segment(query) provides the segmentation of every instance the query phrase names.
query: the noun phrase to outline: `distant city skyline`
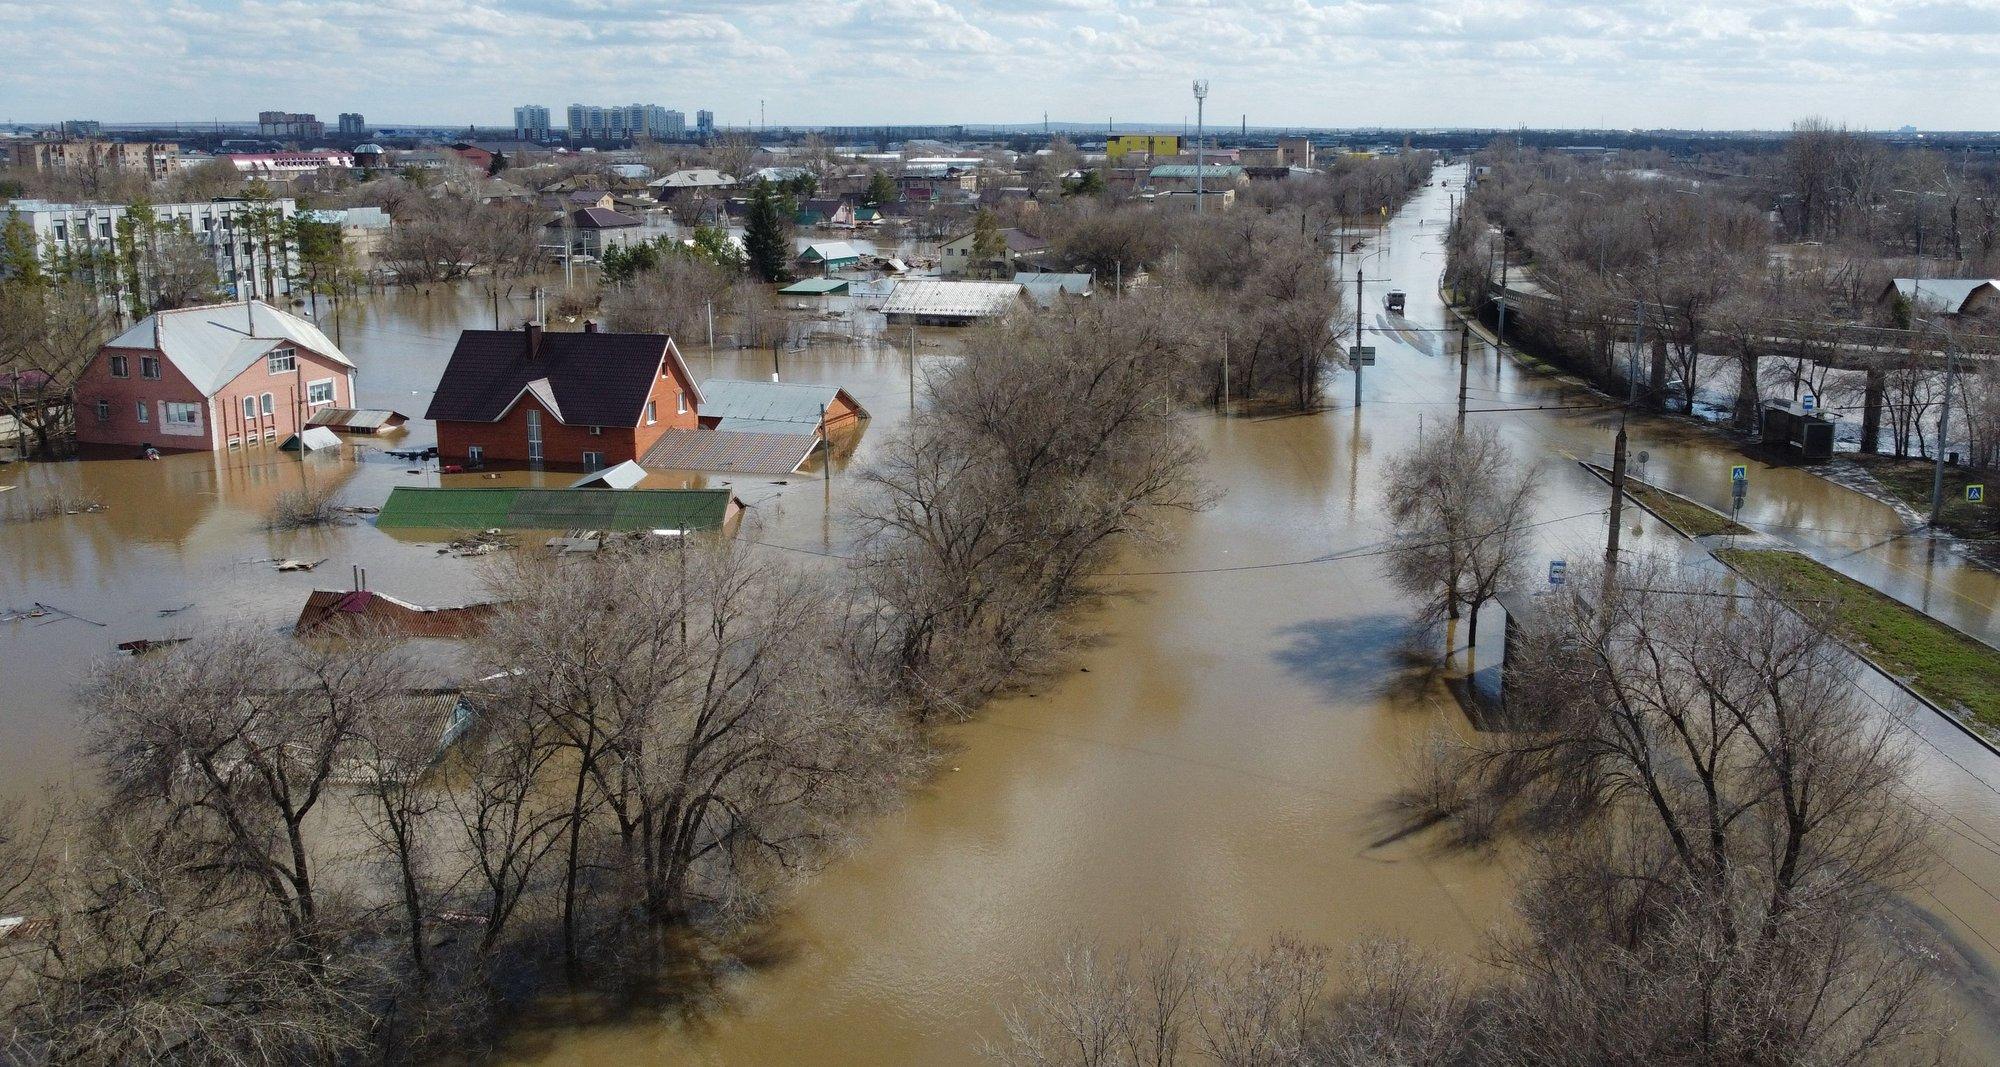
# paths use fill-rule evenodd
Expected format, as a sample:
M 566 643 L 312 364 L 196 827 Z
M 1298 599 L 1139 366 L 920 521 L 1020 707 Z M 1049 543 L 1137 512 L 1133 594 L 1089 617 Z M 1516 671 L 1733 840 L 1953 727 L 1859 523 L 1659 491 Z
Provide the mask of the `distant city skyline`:
M 756 125 L 761 101 L 770 126 L 1035 122 L 1045 110 L 1060 122 L 1178 125 L 1192 77 L 1208 77 L 1213 125 L 1312 126 L 1779 129 L 1808 114 L 1866 129 L 1982 129 L 2000 124 L 1988 103 L 2000 88 L 2000 0 L 1741 0 L 1728 6 L 1643 0 L 1582 3 L 1565 0 L 1411 0 L 1393 5 L 1355 0 L 1054 0 L 1035 6 L 1000 0 L 608 0 L 353 0 L 323 7 L 276 0 L 187 0 L 157 7 L 114 0 L 1 0 L 8 24 L 26 29 L 0 43 L 0 122 L 243 120 L 262 110 L 369 114 L 372 124 L 508 126 L 514 107 L 534 101 L 559 114 L 571 103 L 647 101 L 687 113 L 712 110 L 719 126 Z

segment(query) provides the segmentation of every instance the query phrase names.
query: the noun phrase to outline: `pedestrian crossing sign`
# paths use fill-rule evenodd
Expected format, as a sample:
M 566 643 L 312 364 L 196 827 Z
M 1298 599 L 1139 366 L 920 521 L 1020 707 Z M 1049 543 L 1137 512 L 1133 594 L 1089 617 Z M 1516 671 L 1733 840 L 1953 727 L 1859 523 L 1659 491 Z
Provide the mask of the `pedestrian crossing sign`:
M 1747 465 L 1737 465 L 1732 467 L 1731 472 L 1731 480 L 1736 483 L 1747 482 Z
M 1965 494 L 1968 502 L 1975 503 L 1983 503 L 1984 488 L 1983 484 L 1971 484 L 1966 486 Z

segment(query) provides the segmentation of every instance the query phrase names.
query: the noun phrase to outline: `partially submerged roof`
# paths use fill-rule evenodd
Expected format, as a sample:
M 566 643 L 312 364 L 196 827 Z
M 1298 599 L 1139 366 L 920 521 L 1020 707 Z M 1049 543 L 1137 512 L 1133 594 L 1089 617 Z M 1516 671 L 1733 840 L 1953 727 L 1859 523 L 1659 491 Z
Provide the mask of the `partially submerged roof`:
M 1015 227 L 999 228 L 998 233 L 1009 252 L 1018 255 L 1029 254 L 1047 249 L 1049 242 L 1044 239 Z M 947 244 L 956 244 L 977 236 L 976 230 L 969 231 L 951 239 Z
M 589 474 L 571 483 L 569 489 L 589 488 L 630 489 L 642 483 L 648 473 L 634 461 L 627 460 L 610 467 Z
M 534 355 L 530 356 L 526 331 L 463 330 L 424 417 L 441 421 L 494 422 L 505 416 L 524 394 L 533 393 L 560 422 L 570 425 L 636 426 L 664 361 L 672 361 L 700 404 L 703 396 L 672 341 L 666 335 L 595 332 L 544 332 Z
M 393 488 L 377 519 L 378 527 L 462 530 L 504 529 L 632 531 L 662 529 L 705 529 L 721 527 L 731 514 L 732 494 L 728 489 L 546 489 L 519 487 L 434 488 L 401 486 Z
M 458 637 L 474 632 L 483 626 L 496 605 L 490 603 L 444 608 L 418 606 L 388 595 L 368 590 L 313 590 L 295 624 L 295 633 L 302 636 L 329 627 L 352 627 L 373 628 L 413 637 Z
M 402 425 L 407 421 L 407 417 L 398 412 L 386 409 L 319 408 L 308 420 L 308 426 L 321 426 L 350 431 L 373 432 Z
M 307 320 L 256 300 L 156 312 L 139 321 L 108 343 L 105 347 L 159 351 L 206 396 L 213 396 L 273 348 L 289 343 L 303 347 L 348 368 L 355 366 L 319 328 Z
M 668 429 L 640 461 L 646 468 L 760 474 L 790 474 L 799 468 L 820 442 L 813 429 L 789 423 L 770 424 L 788 432 L 743 432 L 727 429 Z
M 818 242 L 810 244 L 800 253 L 800 260 L 808 262 L 829 262 L 845 260 L 858 260 L 862 254 L 848 242 L 840 241 L 833 242 Z
M 847 293 L 850 284 L 847 280 L 826 278 L 812 278 L 798 281 L 779 290 L 780 295 L 841 295 Z
M 324 426 L 309 426 L 302 431 L 287 438 L 280 446 L 282 450 L 307 452 L 339 447 L 341 440 L 333 430 Z
M 1000 316 L 1018 304 L 1023 290 L 1019 283 L 986 281 L 949 281 L 924 279 L 900 281 L 882 308 L 884 314 L 894 314 L 970 318 Z
M 820 422 L 823 410 L 831 408 L 842 399 L 865 417 L 866 413 L 842 388 L 830 384 L 711 378 L 702 383 L 703 406 L 701 416 L 719 418 L 729 422 L 745 420 L 804 426 L 808 432 Z M 734 429 L 739 427 L 724 425 L 722 429 Z
M 1022 285 L 1029 296 L 1041 307 L 1051 307 L 1059 296 L 1087 296 L 1092 294 L 1092 274 L 1056 272 L 1039 273 L 1021 272 L 1014 276 L 1015 282 Z

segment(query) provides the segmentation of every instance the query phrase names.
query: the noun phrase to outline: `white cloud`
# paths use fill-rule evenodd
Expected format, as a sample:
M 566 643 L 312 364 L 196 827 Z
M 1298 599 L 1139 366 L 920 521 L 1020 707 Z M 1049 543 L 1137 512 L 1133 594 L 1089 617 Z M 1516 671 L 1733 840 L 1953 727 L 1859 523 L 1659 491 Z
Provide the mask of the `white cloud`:
M 1990 101 L 2000 87 L 2000 0 L 1171 0 L 165 0 L 0 0 L 0 119 L 97 118 L 114 121 L 250 117 L 258 109 L 365 112 L 374 122 L 505 123 L 515 103 L 652 102 L 744 122 L 765 99 L 772 123 L 1029 121 L 1037 117 L 1179 123 L 1193 76 L 1211 80 L 1210 112 L 1280 125 L 1653 125 L 1777 127 L 1806 112 L 1879 128 L 1908 122 L 1935 128 L 1991 126 Z

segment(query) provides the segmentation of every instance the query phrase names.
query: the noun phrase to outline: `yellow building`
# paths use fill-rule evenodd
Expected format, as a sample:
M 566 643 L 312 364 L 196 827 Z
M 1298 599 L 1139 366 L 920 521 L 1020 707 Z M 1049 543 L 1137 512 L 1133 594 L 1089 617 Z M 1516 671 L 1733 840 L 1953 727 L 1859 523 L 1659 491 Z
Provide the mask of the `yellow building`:
M 1109 160 L 1115 164 L 1122 160 L 1128 153 L 1143 152 L 1152 157 L 1175 156 L 1181 152 L 1182 137 L 1175 135 L 1144 134 L 1113 135 L 1107 139 L 1106 153 Z

